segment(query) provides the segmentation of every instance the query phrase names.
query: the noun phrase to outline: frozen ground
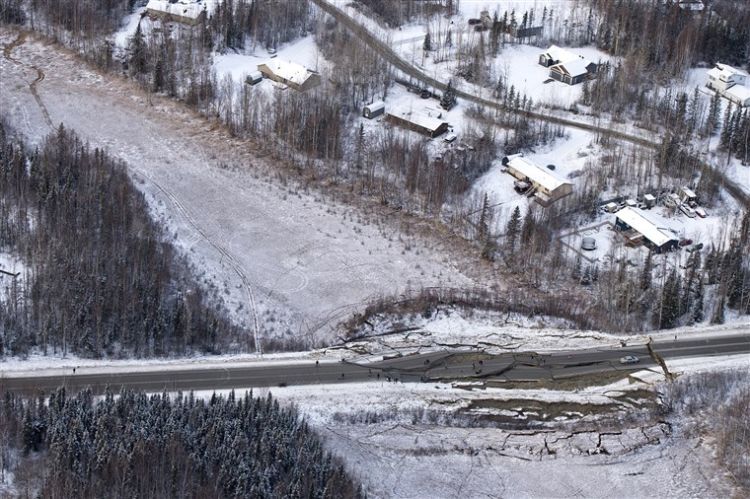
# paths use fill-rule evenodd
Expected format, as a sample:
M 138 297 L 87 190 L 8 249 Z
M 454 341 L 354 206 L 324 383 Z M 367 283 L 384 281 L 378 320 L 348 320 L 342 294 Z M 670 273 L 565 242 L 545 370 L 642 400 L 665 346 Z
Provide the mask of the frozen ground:
M 372 497 L 649 497 L 730 497 L 734 493 L 731 483 L 714 462 L 711 448 L 699 438 L 687 438 L 649 419 L 639 396 L 663 378 L 657 371 L 636 372 L 644 381 L 621 381 L 608 385 L 570 391 L 550 390 L 492 389 L 476 390 L 440 385 L 390 383 L 353 385 L 345 387 L 290 387 L 269 389 L 276 398 L 295 405 L 364 483 Z M 494 400 L 496 418 L 512 414 L 533 420 L 540 415 L 538 407 L 570 412 L 557 421 L 575 418 L 575 425 L 533 430 L 467 427 L 446 414 L 482 414 L 467 409 L 473 402 Z M 693 359 L 669 364 L 679 374 L 704 370 L 747 368 L 746 355 L 720 359 Z M 643 414 L 643 422 L 611 427 L 600 424 L 595 412 L 605 408 Z M 576 417 L 575 410 L 591 411 L 594 415 Z
M 185 252 L 209 287 L 212 283 L 239 321 L 262 335 L 302 338 L 313 342 L 331 339 L 332 326 L 371 297 L 423 286 L 462 286 L 474 282 L 458 269 L 460 251 L 445 251 L 436 240 L 410 240 L 403 227 L 371 216 L 292 186 L 269 180 L 275 176 L 270 159 L 263 159 L 254 145 L 229 138 L 223 131 L 172 102 L 152 95 L 149 100 L 132 85 L 117 79 L 107 79 L 83 67 L 66 52 L 30 40 L 11 53 L 22 65 L 0 59 L 2 78 L 0 104 L 21 132 L 36 142 L 61 122 L 79 132 L 85 139 L 127 161 L 133 177 L 148 196 L 155 213 L 166 221 L 178 247 Z M 28 84 L 36 77 L 35 65 L 47 76 L 36 86 L 40 99 L 36 102 Z M 15 35 L 3 33 L 2 42 L 7 44 Z M 460 268 L 478 268 L 461 262 Z

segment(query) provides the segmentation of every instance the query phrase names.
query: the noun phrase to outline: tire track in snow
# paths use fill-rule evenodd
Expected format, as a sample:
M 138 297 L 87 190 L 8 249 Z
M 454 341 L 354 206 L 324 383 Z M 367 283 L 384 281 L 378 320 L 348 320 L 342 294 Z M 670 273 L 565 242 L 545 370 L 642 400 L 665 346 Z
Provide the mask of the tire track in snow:
M 257 355 L 262 355 L 262 348 L 260 340 L 259 328 L 259 324 L 256 299 L 252 288 L 249 284 L 248 279 L 241 267 L 233 256 L 224 247 L 213 241 L 198 224 L 186 208 L 177 198 L 173 193 L 164 187 L 145 172 L 143 170 L 133 167 L 133 171 L 147 180 L 162 192 L 193 229 L 227 260 L 230 266 L 240 278 L 249 300 L 253 317 L 253 330 L 255 347 Z
M 12 57 L 11 53 L 18 47 L 24 44 L 26 40 L 26 32 L 19 32 L 16 39 L 3 48 L 3 54 L 6 59 L 22 67 L 30 68 L 36 71 L 37 76 L 29 85 L 30 91 L 42 113 L 45 120 L 50 129 L 54 130 L 54 126 L 47 108 L 43 102 L 38 92 L 37 86 L 45 79 L 45 73 L 38 67 L 32 64 L 26 64 Z

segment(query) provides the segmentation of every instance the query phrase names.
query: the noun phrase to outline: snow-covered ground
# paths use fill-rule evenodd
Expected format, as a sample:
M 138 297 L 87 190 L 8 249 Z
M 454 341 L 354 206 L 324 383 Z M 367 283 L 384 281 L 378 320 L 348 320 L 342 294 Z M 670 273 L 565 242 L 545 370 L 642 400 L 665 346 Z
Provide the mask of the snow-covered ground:
M 258 65 L 268 60 L 272 56 L 263 47 L 255 46 L 242 53 L 214 54 L 214 69 L 220 82 L 228 74 L 232 76 L 233 80 L 239 83 L 244 82 L 244 77 L 251 72 L 256 71 Z M 276 53 L 276 59 L 292 62 L 303 66 L 308 69 L 322 72 L 325 61 L 318 50 L 312 35 L 308 35 L 279 47 Z
M 167 223 L 178 247 L 187 255 L 208 287 L 214 287 L 238 321 L 262 336 L 303 339 L 312 342 L 331 339 L 333 325 L 374 296 L 422 286 L 462 286 L 475 282 L 466 273 L 478 267 L 457 262 L 460 252 L 444 250 L 438 240 L 405 235 L 399 226 L 289 184 L 272 181 L 276 170 L 254 145 L 232 140 L 221 129 L 188 112 L 168 99 L 144 95 L 133 85 L 92 72 L 64 52 L 32 41 L 14 49 L 14 58 L 39 67 L 47 77 L 36 87 L 53 123 L 63 122 L 87 140 L 126 161 L 138 186 L 145 191 L 155 213 Z M 28 89 L 31 70 L 0 59 L 3 81 L 0 104 L 21 132 L 35 142 L 52 130 Z
M 641 406 L 642 394 L 664 378 L 658 371 L 642 371 L 633 376 L 643 381 L 621 381 L 607 385 L 571 391 L 498 389 L 471 390 L 466 388 L 396 383 L 349 385 L 344 389 L 328 386 L 271 388 L 270 392 L 278 399 L 295 405 L 325 438 L 329 447 L 342 457 L 348 468 L 364 483 L 370 495 L 378 497 L 600 497 L 730 497 L 734 491 L 732 484 L 717 466 L 710 447 L 693 438 L 670 432 L 666 425 L 648 421 L 648 409 Z M 446 413 L 464 413 L 526 418 L 542 417 L 545 410 L 559 412 L 562 426 L 536 430 L 466 427 L 466 420 L 447 418 Z M 677 375 L 705 370 L 748 368 L 746 355 L 670 362 L 670 367 Z M 613 407 L 633 415 L 641 412 L 645 422 L 610 426 L 599 421 L 598 411 L 613 411 Z M 467 411 L 467 406 L 484 401 L 484 405 L 498 407 L 485 412 Z M 576 434 L 571 432 L 562 422 L 574 418 Z

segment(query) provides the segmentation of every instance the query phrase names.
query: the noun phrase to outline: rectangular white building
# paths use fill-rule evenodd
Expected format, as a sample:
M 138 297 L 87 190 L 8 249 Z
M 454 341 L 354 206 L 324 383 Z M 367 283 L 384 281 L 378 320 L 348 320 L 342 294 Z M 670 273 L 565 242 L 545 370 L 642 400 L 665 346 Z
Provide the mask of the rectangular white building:
M 503 159 L 503 164 L 507 169 L 510 174 L 519 180 L 529 182 L 535 190 L 535 196 L 537 201 L 542 205 L 546 206 L 572 193 L 573 184 L 559 177 L 552 172 L 519 155 L 508 157 Z

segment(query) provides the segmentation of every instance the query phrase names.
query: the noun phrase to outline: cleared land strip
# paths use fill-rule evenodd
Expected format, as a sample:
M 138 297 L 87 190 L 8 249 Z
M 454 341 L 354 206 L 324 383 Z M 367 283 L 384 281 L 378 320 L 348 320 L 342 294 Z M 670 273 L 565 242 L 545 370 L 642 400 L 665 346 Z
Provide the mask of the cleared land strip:
M 236 318 L 259 336 L 265 351 L 270 350 L 269 340 L 300 340 L 306 347 L 333 340 L 335 323 L 343 316 L 378 297 L 421 286 L 469 287 L 478 284 L 464 270 L 478 267 L 482 263 L 457 247 L 450 251 L 438 237 L 416 236 L 410 226 L 373 215 L 286 182 L 277 182 L 279 167 L 272 158 L 259 156 L 248 141 L 232 138 L 223 130 L 168 98 L 145 94 L 132 82 L 103 74 L 83 64 L 69 51 L 39 41 L 30 35 L 20 41 L 15 31 L 0 30 L 0 39 L 11 58 L 0 58 L 0 106 L 14 127 L 32 142 L 37 142 L 50 132 L 46 114 L 56 126 L 61 123 L 77 132 L 94 147 L 100 147 L 126 162 L 139 187 L 146 192 L 155 215 L 165 220 L 177 246 L 187 255 L 208 287 L 214 287 Z M 39 75 L 31 68 L 39 68 L 47 76 L 34 87 L 45 108 L 41 107 L 28 85 Z
M 310 0 L 324 11 L 332 16 L 378 53 L 387 61 L 405 74 L 414 78 L 427 85 L 443 91 L 447 88 L 447 83 L 443 82 L 431 77 L 402 58 L 389 46 L 343 11 L 326 0 Z M 487 99 L 456 88 L 456 95 L 465 100 L 483 106 L 507 112 L 515 113 L 528 118 L 592 132 L 645 147 L 654 149 L 661 146 L 661 141 L 638 136 L 613 128 L 573 120 L 546 113 L 508 108 L 498 101 Z M 726 189 L 745 209 L 750 209 L 750 196 L 738 185 L 707 163 L 701 160 L 700 164 L 703 174 L 712 177 L 718 184 Z

